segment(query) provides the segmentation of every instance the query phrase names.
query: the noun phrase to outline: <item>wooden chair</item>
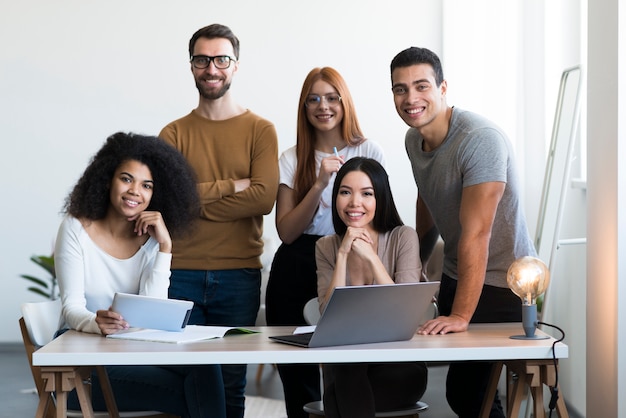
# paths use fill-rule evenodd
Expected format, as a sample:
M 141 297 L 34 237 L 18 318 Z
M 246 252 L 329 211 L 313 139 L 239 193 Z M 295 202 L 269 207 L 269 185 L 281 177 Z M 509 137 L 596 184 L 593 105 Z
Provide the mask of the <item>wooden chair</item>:
M 419 418 L 419 413 L 427 410 L 429 406 L 425 402 L 419 401 L 413 406 L 394 411 L 376 412 L 375 417 L 415 418 Z M 305 304 L 303 311 L 304 318 L 309 325 L 316 325 L 321 316 L 319 309 L 319 303 L 318 298 L 313 298 Z M 305 412 L 309 413 L 310 418 L 316 418 L 324 415 L 323 401 L 316 401 L 305 404 L 303 408 Z
M 51 341 L 60 326 L 61 318 L 61 300 L 33 303 L 26 303 L 22 305 L 23 318 L 18 319 L 25 349 L 40 402 L 37 410 L 46 418 L 63 417 L 82 417 L 103 418 L 116 415 L 109 415 L 109 412 L 93 412 L 91 405 L 89 382 L 88 382 L 94 367 L 59 367 L 63 372 L 63 378 L 59 381 L 55 381 L 50 374 L 43 372 L 39 366 L 33 366 L 32 355 L 37 349 Z M 76 389 L 81 406 L 82 411 L 66 410 L 66 398 L 59 402 L 58 410 L 53 394 L 56 384 Z M 118 414 L 105 370 L 103 366 L 95 366 L 101 381 L 107 405 L 114 414 Z M 176 418 L 156 411 L 127 411 L 118 413 L 120 418 L 146 417 L 157 418 Z

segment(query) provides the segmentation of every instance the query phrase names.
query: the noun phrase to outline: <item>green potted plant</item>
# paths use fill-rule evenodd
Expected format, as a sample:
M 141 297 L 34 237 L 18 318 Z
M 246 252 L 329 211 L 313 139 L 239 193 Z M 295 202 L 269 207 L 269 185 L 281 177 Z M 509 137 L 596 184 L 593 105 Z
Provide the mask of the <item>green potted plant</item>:
M 31 282 L 31 286 L 28 287 L 28 290 L 39 295 L 51 300 L 56 300 L 59 296 L 58 288 L 54 264 L 54 260 L 53 256 L 33 255 L 29 259 L 49 273 L 49 277 L 43 279 L 25 274 L 19 276 Z

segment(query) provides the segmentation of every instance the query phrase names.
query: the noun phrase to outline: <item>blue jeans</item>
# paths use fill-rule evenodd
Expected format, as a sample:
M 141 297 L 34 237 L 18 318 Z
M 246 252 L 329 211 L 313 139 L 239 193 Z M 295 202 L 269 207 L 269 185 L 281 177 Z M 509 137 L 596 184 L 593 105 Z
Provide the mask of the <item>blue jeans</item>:
M 219 365 L 201 365 L 199 366 L 107 366 L 106 368 L 118 409 L 123 411 L 153 410 L 186 418 L 205 418 L 209 417 L 220 418 L 226 417 L 223 385 Z M 105 411 L 106 407 L 98 376 L 95 372 L 91 375 L 92 389 L 92 404 L 95 411 Z M 68 395 L 68 408 L 77 410 L 81 409 L 75 390 Z
M 261 271 L 257 269 L 234 269 L 232 270 L 173 270 L 170 278 L 169 297 L 175 299 L 189 300 L 195 302 L 188 324 L 203 325 L 234 326 L 254 326 L 260 304 Z M 243 418 L 245 405 L 246 365 L 221 365 L 226 401 L 226 412 L 227 418 Z

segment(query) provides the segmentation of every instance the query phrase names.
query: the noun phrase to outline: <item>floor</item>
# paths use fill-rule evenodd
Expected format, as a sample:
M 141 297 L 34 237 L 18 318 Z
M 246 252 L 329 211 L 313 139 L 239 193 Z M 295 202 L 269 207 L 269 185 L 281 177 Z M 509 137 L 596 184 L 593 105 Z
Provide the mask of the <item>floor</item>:
M 0 418 L 15 418 L 34 417 L 37 404 L 37 399 L 27 359 L 21 344 L 0 344 L 0 368 L 1 372 L 0 385 Z M 429 410 L 420 415 L 426 418 L 454 418 L 455 416 L 448 407 L 443 392 L 447 367 L 443 365 L 431 365 L 429 369 L 429 385 L 423 400 L 430 405 Z M 256 379 L 258 365 L 250 365 L 248 372 L 248 385 L 246 391 L 248 395 L 283 400 L 283 395 L 281 382 L 275 369 L 270 365 L 264 365 L 259 383 Z M 284 418 L 287 414 L 281 416 L 266 418 Z

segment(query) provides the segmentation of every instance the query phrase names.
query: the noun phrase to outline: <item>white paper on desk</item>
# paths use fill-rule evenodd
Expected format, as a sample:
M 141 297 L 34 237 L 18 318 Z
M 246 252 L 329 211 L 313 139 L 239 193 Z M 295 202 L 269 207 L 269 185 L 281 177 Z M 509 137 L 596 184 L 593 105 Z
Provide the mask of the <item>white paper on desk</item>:
M 315 331 L 316 327 L 316 325 L 312 325 L 308 326 L 302 326 L 298 327 L 294 330 L 293 334 L 297 334 L 310 333 Z
M 256 333 L 259 331 L 236 327 L 210 326 L 192 325 L 188 325 L 182 332 L 166 331 L 151 329 L 133 328 L 113 334 L 108 334 L 106 338 L 148 341 L 171 343 L 176 343 L 176 344 L 192 342 L 225 337 L 228 334 L 245 334 Z

